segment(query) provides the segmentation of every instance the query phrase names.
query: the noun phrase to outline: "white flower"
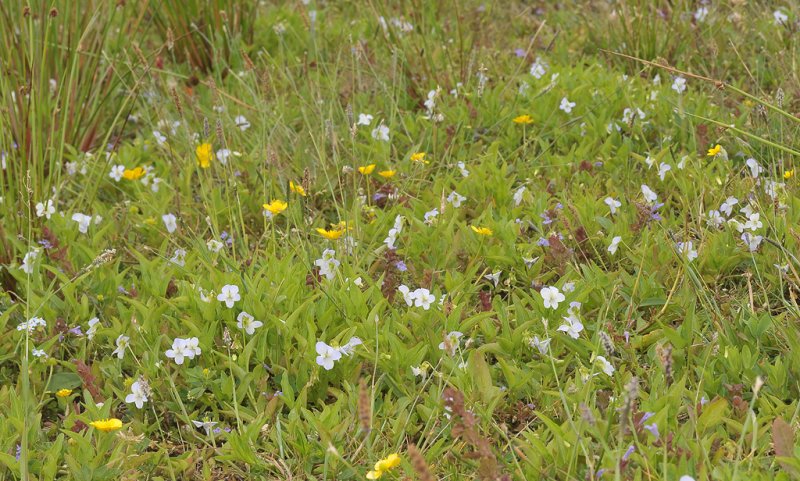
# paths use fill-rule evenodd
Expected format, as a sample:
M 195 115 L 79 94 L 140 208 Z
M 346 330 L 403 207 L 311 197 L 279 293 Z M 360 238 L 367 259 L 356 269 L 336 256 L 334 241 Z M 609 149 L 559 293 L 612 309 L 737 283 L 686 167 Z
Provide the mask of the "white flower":
M 436 301 L 435 295 L 431 294 L 429 290 L 424 288 L 417 288 L 411 295 L 414 300 L 414 305 L 417 307 L 423 307 L 424 310 L 429 310 L 432 303 Z
M 131 386 L 131 393 L 126 396 L 125 401 L 127 403 L 134 403 L 138 409 L 142 409 L 145 402 L 149 401 L 148 400 L 145 389 L 143 385 L 140 381 L 135 381 Z
M 357 125 L 369 126 L 371 123 L 374 117 L 373 116 L 369 114 L 361 113 L 358 118 Z
M 734 197 L 728 197 L 723 203 L 720 207 L 720 211 L 724 213 L 726 216 L 730 217 L 734 205 L 738 204 L 739 200 Z
M 445 340 L 438 345 L 438 348 L 447 352 L 450 356 L 454 356 L 457 349 L 460 343 L 460 338 L 463 337 L 463 333 L 456 331 L 452 331 L 445 336 Z
M 190 359 L 194 357 L 194 352 L 187 349 L 186 340 L 181 338 L 176 338 L 173 342 L 171 349 L 168 349 L 165 353 L 166 357 L 173 359 L 177 365 L 183 365 L 185 358 L 190 358 Z
M 88 339 L 91 340 L 93 339 L 99 326 L 100 326 L 98 317 L 94 317 L 88 321 L 88 326 L 89 326 L 86 333 Z
M 162 215 L 162 220 L 167 230 L 170 234 L 174 232 L 177 228 L 176 215 L 169 213 Z
M 707 226 L 716 228 L 720 228 L 724 223 L 724 219 L 717 210 L 712 210 L 708 212 L 706 222 Z
M 343 355 L 351 356 L 354 352 L 356 347 L 363 344 L 360 338 L 356 337 L 351 337 L 349 341 L 344 345 L 338 348 L 339 352 Z
M 573 315 L 568 316 L 563 318 L 566 322 L 557 328 L 558 331 L 562 331 L 566 333 L 574 339 L 577 339 L 583 329 L 583 326 L 579 319 Z
M 747 166 L 751 172 L 751 176 L 754 178 L 758 178 L 763 169 L 759 164 L 754 158 L 749 158 L 745 161 Z
M 484 274 L 484 278 L 492 282 L 495 287 L 498 285 L 502 271 L 498 271 L 493 273 L 485 275 Z
M 763 240 L 763 237 L 759 235 L 752 235 L 746 232 L 741 235 L 742 242 L 743 240 L 747 245 L 750 252 L 754 252 L 757 251 L 760 245 Z
M 694 17 L 697 22 L 700 23 L 704 22 L 709 12 L 708 8 L 706 6 L 702 6 L 694 13 Z
M 170 262 L 177 265 L 181 267 L 185 267 L 185 262 L 186 250 L 179 248 L 174 251 L 174 255 L 170 260 Z
M 36 213 L 37 217 L 45 217 L 49 220 L 51 216 L 56 210 L 52 200 L 48 200 L 44 203 L 40 203 L 42 202 L 36 204 Z
M 31 352 L 34 357 L 39 358 L 45 358 L 45 360 L 48 356 L 47 353 L 43 350 L 35 348 L 31 350 Z
M 760 213 L 753 213 L 749 215 L 748 220 L 744 224 L 744 228 L 752 231 L 756 231 L 761 228 L 763 224 L 760 220 Z
M 398 215 L 395 220 L 394 226 L 390 229 L 387 237 L 384 241 L 388 248 L 392 250 L 396 249 L 395 243 L 398 235 L 401 233 L 402 229 L 403 221 L 403 217 Z
M 235 123 L 240 129 L 243 132 L 250 128 L 251 124 L 249 122 L 243 115 L 239 115 L 234 119 Z
M 231 155 L 232 153 L 229 149 L 225 148 L 216 151 L 215 155 L 222 165 L 227 165 L 228 159 Z
M 660 162 L 658 173 L 660 180 L 664 181 L 666 173 L 670 171 L 672 167 L 668 164 L 663 162 L 661 164 Z
M 152 131 L 153 135 L 155 138 L 158 145 L 162 145 L 167 142 L 167 137 L 161 134 L 161 132 L 157 131 Z
M 193 337 L 184 340 L 185 348 L 187 355 L 190 359 L 200 355 L 202 351 L 199 345 L 199 340 L 197 337 Z
M 319 268 L 319 274 L 326 277 L 329 281 L 335 277 L 336 269 L 341 263 L 335 258 L 335 251 L 331 249 L 325 249 L 320 259 L 315 260 L 314 264 Z
M 459 194 L 455 191 L 452 191 L 445 200 L 456 208 L 460 207 L 462 203 L 466 200 L 466 197 Z
M 678 242 L 677 246 L 679 253 L 685 256 L 689 262 L 690 262 L 698 257 L 697 251 L 693 247 L 693 241 L 688 241 L 686 242 Z
M 464 178 L 468 177 L 470 173 L 468 169 L 467 170 L 465 164 L 463 161 L 459 161 L 458 163 L 457 161 L 457 167 Z
M 521 186 L 514 192 L 513 197 L 513 201 L 514 199 L 515 206 L 519 206 L 523 200 L 524 193 L 526 192 L 526 188 L 523 184 L 523 186 Z
M 542 78 L 546 73 L 547 64 L 539 57 L 537 57 L 534 62 L 531 66 L 530 71 L 530 75 L 534 76 L 537 80 Z
M 217 300 L 225 303 L 227 308 L 233 308 L 235 303 L 241 299 L 239 292 L 239 287 L 236 285 L 226 285 L 222 287 L 220 294 L 217 295 Z
M 201 428 L 205 430 L 206 435 L 210 435 L 212 428 L 219 422 L 213 421 L 204 420 L 202 421 L 192 420 L 192 422 L 197 428 Z
M 408 306 L 412 306 L 414 302 L 414 297 L 409 288 L 405 285 L 400 285 L 397 289 L 403 296 L 404 301 L 405 301 Z
M 24 321 L 18 325 L 16 329 L 19 331 L 27 331 L 30 335 L 38 326 L 46 327 L 46 322 L 43 318 L 37 317 L 32 317 L 28 321 Z
M 91 224 L 92 218 L 91 216 L 80 213 L 74 213 L 71 218 L 74 221 L 78 223 L 78 228 L 80 233 L 87 233 L 89 225 Z
M 622 236 L 616 236 L 612 238 L 612 240 L 607 249 L 610 254 L 615 255 L 618 249 L 618 247 L 622 240 Z
M 779 10 L 776 10 L 773 12 L 774 24 L 780 26 L 788 23 L 788 15 L 783 12 Z
M 683 76 L 679 76 L 674 79 L 674 80 L 671 88 L 676 92 L 681 95 L 686 89 L 686 80 Z
M 749 217 L 755 213 L 754 209 L 753 211 L 753 206 L 748 203 L 738 211 L 745 215 L 745 217 Z
M 685 155 L 683 156 L 682 156 L 680 161 L 678 162 L 677 167 L 681 170 L 685 168 L 686 163 L 689 159 L 689 157 Z
M 559 303 L 565 301 L 565 296 L 561 293 L 560 293 L 558 288 L 553 286 L 545 286 L 540 290 L 540 294 L 543 299 L 544 307 L 547 308 L 557 309 Z
M 237 327 L 244 330 L 247 335 L 253 335 L 256 329 L 263 326 L 263 323 L 260 321 L 254 320 L 254 317 L 248 313 L 243 310 L 237 317 Z
M 150 187 L 152 192 L 156 193 L 160 190 L 159 189 L 160 184 L 163 180 L 157 177 L 153 177 L 151 183 L 151 187 Z
M 122 178 L 125 170 L 125 166 L 123 165 L 116 165 L 114 166 L 113 166 L 109 175 L 114 181 L 119 182 Z
M 566 113 L 571 113 L 572 109 L 576 106 L 576 102 L 571 102 L 565 97 L 563 97 L 560 104 L 559 109 L 565 112 Z
M 641 190 L 643 195 L 645 199 L 648 203 L 655 203 L 658 197 L 656 193 L 649 188 L 646 184 L 642 184 L 641 186 Z
M 429 211 L 424 214 L 424 223 L 428 225 L 430 225 L 434 223 L 436 219 L 436 218 L 439 214 L 439 212 L 437 208 L 432 209 L 434 210 Z
M 596 356 L 594 361 L 600 363 L 601 368 L 606 375 L 612 376 L 615 371 L 614 366 L 603 356 Z
M 213 291 L 206 292 L 202 287 L 198 287 L 199 296 L 201 301 L 205 303 L 209 303 L 213 300 L 214 296 L 214 295 Z
M 622 206 L 621 202 L 611 197 L 606 197 L 604 201 L 604 202 L 609 208 L 610 212 L 612 215 L 616 214 L 617 209 Z
M 115 342 L 116 346 L 115 350 L 112 353 L 112 355 L 117 355 L 118 359 L 123 359 L 126 350 L 129 345 L 130 337 L 123 335 L 119 335 Z
M 785 184 L 770 180 L 767 180 L 764 184 L 764 191 L 771 199 L 776 200 L 778 193 L 778 189 L 785 187 Z
M 547 354 L 551 340 L 550 338 L 541 339 L 540 340 L 538 336 L 534 336 L 530 343 L 531 347 L 536 348 L 539 352 L 539 353 L 543 355 Z
M 378 140 L 387 142 L 390 140 L 389 135 L 390 131 L 388 127 L 383 124 L 381 124 L 372 130 L 371 134 L 372 138 Z
M 209 239 L 207 242 L 207 248 L 213 252 L 217 253 L 218 252 L 224 247 L 224 245 L 221 241 L 214 239 Z
M 333 367 L 335 362 L 342 358 L 342 353 L 337 349 L 330 346 L 322 341 L 318 341 L 315 346 L 316 351 L 318 355 L 316 358 L 316 363 L 321 366 L 326 370 L 331 370 Z
M 38 257 L 39 257 L 40 251 L 38 248 L 34 248 L 33 250 L 29 252 L 24 256 L 23 261 L 20 267 L 22 271 L 28 274 L 32 274 L 34 271 L 34 266 L 33 264 Z
M 639 120 L 644 120 L 646 116 L 645 112 L 638 108 L 634 109 L 630 108 L 625 108 L 623 112 L 622 122 L 626 124 L 630 124 L 638 115 Z

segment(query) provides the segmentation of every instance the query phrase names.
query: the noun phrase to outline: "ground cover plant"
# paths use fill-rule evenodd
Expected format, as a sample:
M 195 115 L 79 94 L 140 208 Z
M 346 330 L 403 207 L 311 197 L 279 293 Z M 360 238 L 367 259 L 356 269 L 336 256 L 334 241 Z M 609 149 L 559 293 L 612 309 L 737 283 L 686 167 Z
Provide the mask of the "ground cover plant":
M 364 479 L 763 480 L 800 478 L 798 437 L 800 380 L 800 227 L 796 172 L 800 100 L 797 60 L 800 10 L 794 2 L 602 0 L 553 2 L 423 1 L 176 2 L 0 1 L 0 217 L 0 479 L 61 480 Z

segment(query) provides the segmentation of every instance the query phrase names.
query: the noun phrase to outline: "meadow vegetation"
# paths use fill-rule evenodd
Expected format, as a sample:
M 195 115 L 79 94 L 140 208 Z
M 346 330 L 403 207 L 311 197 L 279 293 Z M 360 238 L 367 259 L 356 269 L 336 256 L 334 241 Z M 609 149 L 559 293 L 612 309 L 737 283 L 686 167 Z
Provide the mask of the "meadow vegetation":
M 207 1 L 0 0 L 0 480 L 476 479 L 483 480 L 788 480 L 800 478 L 800 306 L 800 205 L 795 170 L 800 150 L 800 9 L 795 2 L 599 0 L 573 1 Z

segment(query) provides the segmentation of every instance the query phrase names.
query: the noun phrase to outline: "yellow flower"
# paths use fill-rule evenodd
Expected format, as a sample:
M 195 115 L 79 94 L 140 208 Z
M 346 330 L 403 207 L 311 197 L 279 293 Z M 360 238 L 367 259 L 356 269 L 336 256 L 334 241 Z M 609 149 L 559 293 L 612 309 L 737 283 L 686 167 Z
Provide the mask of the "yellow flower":
M 280 200 L 273 200 L 267 204 L 263 204 L 263 208 L 274 216 L 281 213 L 288 207 L 288 203 L 284 201 Z
M 796 170 L 793 169 L 785 171 L 783 175 L 784 179 L 788 179 L 787 180 L 791 178 L 795 175 L 795 171 Z
M 149 217 L 142 221 L 146 224 L 151 225 L 155 225 L 156 223 L 156 219 L 153 217 Z
M 530 115 L 526 114 L 525 115 L 521 115 L 514 118 L 513 122 L 517 124 L 529 124 L 533 123 L 533 119 Z
M 197 162 L 200 167 L 204 169 L 209 168 L 214 156 L 212 144 L 208 143 L 204 143 L 199 145 L 196 149 L 196 154 Z
M 59 397 L 64 398 L 68 397 L 72 392 L 72 391 L 73 390 L 64 388 L 59 390 L 54 394 Z
M 358 167 L 358 171 L 363 175 L 370 175 L 374 170 L 376 166 L 375 164 L 369 164 L 369 165 Z
M 123 177 L 127 180 L 137 180 L 144 176 L 146 172 L 144 168 L 140 167 L 137 167 L 133 169 L 125 169 L 123 173 Z
M 120 419 L 113 418 L 90 422 L 90 425 L 101 431 L 105 432 L 109 432 L 117 430 L 122 427 L 122 423 Z
M 374 466 L 374 470 L 368 472 L 366 478 L 372 480 L 377 479 L 381 477 L 386 472 L 400 465 L 401 460 L 398 454 L 394 453 L 381 460 L 377 462 Z
M 378 175 L 385 179 L 388 179 L 392 177 L 396 174 L 396 170 L 384 170 L 378 172 Z
M 717 144 L 712 148 L 708 150 L 707 155 L 707 156 L 712 157 L 718 155 L 722 150 L 722 149 L 721 145 Z
M 290 191 L 294 193 L 296 193 L 304 197 L 307 195 L 305 189 L 300 185 L 295 184 L 293 181 L 290 181 Z
M 418 152 L 413 154 L 410 157 L 412 161 L 423 163 L 428 165 L 429 161 L 425 160 L 426 153 L 424 152 Z
M 336 240 L 340 238 L 344 232 L 344 229 L 339 229 L 333 228 L 335 229 L 328 230 L 321 228 L 316 228 L 316 231 L 325 238 L 329 240 Z
M 490 236 L 493 235 L 493 231 L 489 228 L 485 227 L 477 227 L 474 225 L 472 225 L 471 228 L 474 232 L 480 235 L 486 236 Z

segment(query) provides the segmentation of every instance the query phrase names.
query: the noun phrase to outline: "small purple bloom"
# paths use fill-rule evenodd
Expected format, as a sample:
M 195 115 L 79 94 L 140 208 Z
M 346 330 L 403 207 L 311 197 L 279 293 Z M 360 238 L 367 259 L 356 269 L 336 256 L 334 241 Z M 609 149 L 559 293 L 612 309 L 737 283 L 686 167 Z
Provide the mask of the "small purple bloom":
M 401 272 L 404 272 L 408 270 L 406 264 L 401 260 L 400 260 L 395 263 L 395 267 Z
M 537 241 L 537 245 L 541 246 L 542 247 L 549 247 L 550 245 L 549 240 L 546 239 L 542 237 Z
M 657 439 L 660 437 L 658 427 L 656 423 L 654 423 L 647 425 L 647 424 L 642 427 L 647 430 Z
M 624 455 L 622 456 L 622 460 L 625 461 L 627 461 L 631 455 L 632 455 L 635 450 L 635 446 L 634 445 L 630 445 Z
M 38 242 L 44 249 L 50 249 L 52 248 L 52 244 L 46 239 L 43 239 Z
M 521 48 L 518 48 L 514 50 L 514 52 L 515 56 L 519 58 L 525 57 L 526 52 L 525 50 Z

